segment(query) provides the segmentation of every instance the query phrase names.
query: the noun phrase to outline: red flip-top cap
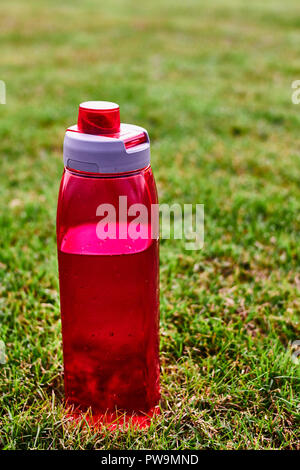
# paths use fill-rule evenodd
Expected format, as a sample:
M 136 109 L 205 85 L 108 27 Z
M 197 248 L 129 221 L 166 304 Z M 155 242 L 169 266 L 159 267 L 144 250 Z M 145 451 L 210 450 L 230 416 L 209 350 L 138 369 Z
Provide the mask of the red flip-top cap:
M 120 132 L 120 116 L 119 105 L 115 103 L 103 101 L 90 101 L 79 104 L 78 127 L 79 132 L 88 134 L 101 135 L 114 134 Z

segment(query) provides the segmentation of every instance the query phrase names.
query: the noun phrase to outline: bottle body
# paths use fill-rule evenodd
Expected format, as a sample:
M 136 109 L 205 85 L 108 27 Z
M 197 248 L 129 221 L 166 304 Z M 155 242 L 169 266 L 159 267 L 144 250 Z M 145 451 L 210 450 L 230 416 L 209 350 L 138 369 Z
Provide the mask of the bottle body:
M 123 175 L 85 175 L 65 169 L 62 179 L 59 196 L 57 218 L 57 238 L 65 377 L 65 390 L 67 401 L 83 410 L 91 408 L 93 412 L 102 413 L 119 411 L 150 414 L 159 402 L 159 273 L 158 239 L 151 235 L 151 206 L 158 203 L 154 178 L 150 167 Z M 140 203 L 146 208 L 149 216 L 142 238 L 135 238 L 128 234 L 133 215 L 124 218 L 120 208 L 120 196 L 123 206 L 126 199 L 126 209 Z M 99 222 L 106 213 L 107 205 L 114 208 L 115 212 L 107 238 L 99 235 Z

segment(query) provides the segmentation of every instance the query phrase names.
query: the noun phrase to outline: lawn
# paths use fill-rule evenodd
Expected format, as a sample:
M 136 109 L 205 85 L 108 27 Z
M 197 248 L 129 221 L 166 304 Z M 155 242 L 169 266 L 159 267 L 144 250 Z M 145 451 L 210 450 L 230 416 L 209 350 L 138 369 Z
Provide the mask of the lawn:
M 244 1 L 240 0 L 187 1 L 81 0 L 11 0 L 0 5 L 0 79 L 6 81 L 7 105 L 0 105 L 0 147 L 1 163 L 0 186 L 0 338 L 6 346 L 6 363 L 0 366 L 0 446 L 7 449 L 299 449 L 299 366 L 292 358 L 292 343 L 300 338 L 299 312 L 300 266 L 300 162 L 299 153 L 300 106 L 291 103 L 291 82 L 299 78 L 300 6 L 297 0 Z M 110 100 L 120 104 L 122 121 L 141 125 L 148 129 L 152 143 L 152 162 L 161 203 L 197 203 L 205 205 L 205 245 L 201 251 L 186 251 L 184 241 L 163 240 L 161 244 L 161 321 L 162 413 L 147 432 L 130 428 L 127 432 L 100 430 L 71 424 L 63 408 L 63 375 L 55 230 L 56 204 L 62 168 L 62 145 L 65 129 L 76 121 L 78 103 L 92 99 Z

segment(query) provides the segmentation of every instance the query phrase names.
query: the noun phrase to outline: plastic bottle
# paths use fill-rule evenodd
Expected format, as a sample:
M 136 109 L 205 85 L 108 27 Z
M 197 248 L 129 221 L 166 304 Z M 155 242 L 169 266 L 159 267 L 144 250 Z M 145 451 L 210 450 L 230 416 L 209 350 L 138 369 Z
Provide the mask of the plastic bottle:
M 90 408 L 94 416 L 104 416 L 110 421 L 123 412 L 137 419 L 152 415 L 157 408 L 160 396 L 159 377 L 159 269 L 158 236 L 152 226 L 158 222 L 151 219 L 151 207 L 157 203 L 157 192 L 150 164 L 150 145 L 147 131 L 141 127 L 120 123 L 119 106 L 109 102 L 86 102 L 79 106 L 78 124 L 69 128 L 66 133 L 64 143 L 64 168 L 59 195 L 57 215 L 57 238 L 64 362 L 65 391 L 67 402 L 83 412 Z M 148 219 L 134 225 L 141 204 L 147 210 Z M 142 236 L 136 237 L 139 230 Z

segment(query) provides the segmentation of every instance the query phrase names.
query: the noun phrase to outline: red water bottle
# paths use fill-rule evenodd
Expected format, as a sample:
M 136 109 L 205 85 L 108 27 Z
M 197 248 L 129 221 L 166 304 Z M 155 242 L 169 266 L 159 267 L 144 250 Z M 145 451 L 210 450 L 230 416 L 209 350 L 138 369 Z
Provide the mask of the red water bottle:
M 159 285 L 158 280 L 159 263 L 157 225 L 156 211 L 151 210 L 157 205 L 157 192 L 150 164 L 150 143 L 146 130 L 135 125 L 120 124 L 119 105 L 106 102 L 87 102 L 80 105 L 77 125 L 69 128 L 66 133 L 64 143 L 64 168 L 59 195 L 57 215 L 57 238 L 64 361 L 65 392 L 68 403 L 83 411 L 91 408 L 93 415 L 105 416 L 109 420 L 114 419 L 120 413 L 137 417 L 151 416 L 156 409 L 160 398 L 159 379 Z

